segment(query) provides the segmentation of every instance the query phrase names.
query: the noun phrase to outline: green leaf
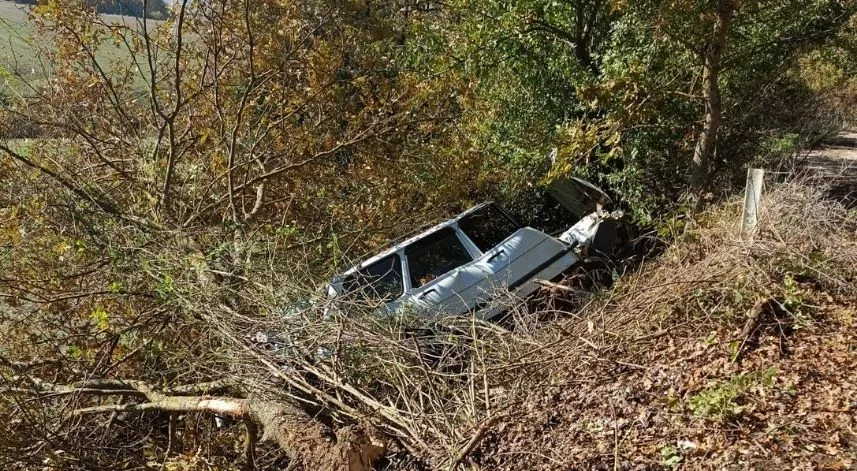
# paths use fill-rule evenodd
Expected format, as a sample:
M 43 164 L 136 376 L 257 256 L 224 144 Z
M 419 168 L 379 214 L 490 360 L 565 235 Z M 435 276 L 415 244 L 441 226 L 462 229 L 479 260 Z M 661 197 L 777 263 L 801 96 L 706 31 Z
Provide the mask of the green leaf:
M 107 312 L 101 306 L 97 306 L 90 314 L 91 319 L 95 321 L 97 326 L 101 330 L 107 330 L 109 327 L 109 316 Z

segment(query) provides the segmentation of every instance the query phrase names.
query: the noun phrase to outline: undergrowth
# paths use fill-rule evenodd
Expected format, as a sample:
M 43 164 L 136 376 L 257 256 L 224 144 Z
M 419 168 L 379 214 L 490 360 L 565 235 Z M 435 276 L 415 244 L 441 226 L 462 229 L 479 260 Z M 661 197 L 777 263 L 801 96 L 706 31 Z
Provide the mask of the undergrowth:
M 837 392 L 852 388 L 854 352 L 849 350 L 857 305 L 857 219 L 846 208 L 825 198 L 825 189 L 800 182 L 773 184 L 766 190 L 758 232 L 752 240 L 738 239 L 741 203 L 737 197 L 700 215 L 693 229 L 678 236 L 659 260 L 644 264 L 636 272 L 623 275 L 609 290 L 593 295 L 581 309 L 566 313 L 566 319 L 543 328 L 537 336 L 549 346 L 556 362 L 545 363 L 541 381 L 527 385 L 520 397 L 524 412 L 516 413 L 505 428 L 486 439 L 479 454 L 486 469 L 636 468 L 695 465 L 729 467 L 741 462 L 783 467 L 820 466 L 833 454 L 848 464 L 857 453 L 848 443 L 823 445 L 831 452 L 821 457 L 814 454 L 826 433 L 843 438 L 854 425 L 850 407 Z M 833 402 L 823 420 L 808 420 L 814 403 Z M 811 446 L 802 449 L 794 430 L 812 431 Z

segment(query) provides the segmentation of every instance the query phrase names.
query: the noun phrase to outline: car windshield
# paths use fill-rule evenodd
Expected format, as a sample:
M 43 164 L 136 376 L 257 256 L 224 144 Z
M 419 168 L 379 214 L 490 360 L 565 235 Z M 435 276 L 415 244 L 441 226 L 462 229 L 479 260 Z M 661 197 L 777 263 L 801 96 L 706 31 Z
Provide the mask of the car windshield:
M 450 228 L 444 228 L 413 243 L 406 250 L 412 288 L 418 288 L 430 282 L 440 276 L 473 260 L 457 236 L 454 230 Z
M 403 281 L 400 257 L 396 254 L 392 254 L 344 278 L 342 284 L 345 293 L 354 293 L 360 298 L 368 300 L 391 300 L 403 294 Z
M 486 252 L 497 245 L 518 230 L 520 226 L 495 205 L 491 204 L 471 214 L 466 216 L 459 221 L 459 226 L 463 232 L 467 235 L 482 252 Z

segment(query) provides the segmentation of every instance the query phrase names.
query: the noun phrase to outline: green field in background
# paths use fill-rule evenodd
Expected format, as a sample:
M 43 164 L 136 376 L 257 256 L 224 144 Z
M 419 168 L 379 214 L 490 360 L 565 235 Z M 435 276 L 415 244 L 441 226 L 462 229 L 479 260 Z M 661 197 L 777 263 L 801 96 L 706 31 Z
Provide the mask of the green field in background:
M 28 17 L 28 7 L 4 0 L 0 0 L 0 92 L 26 89 L 26 82 L 36 85 L 42 83 L 50 72 L 45 64 L 40 61 L 38 52 L 41 47 L 50 47 L 49 38 L 39 38 Z M 116 47 L 112 42 L 97 48 L 96 59 L 102 68 L 133 66 L 133 59 L 130 52 L 123 47 Z M 141 25 L 141 19 L 114 15 L 101 15 L 107 23 L 123 24 L 136 28 Z M 139 66 L 145 70 L 134 79 L 135 85 L 143 86 L 145 82 L 143 76 L 146 72 L 146 60 L 139 60 Z M 152 29 L 159 23 L 149 19 Z

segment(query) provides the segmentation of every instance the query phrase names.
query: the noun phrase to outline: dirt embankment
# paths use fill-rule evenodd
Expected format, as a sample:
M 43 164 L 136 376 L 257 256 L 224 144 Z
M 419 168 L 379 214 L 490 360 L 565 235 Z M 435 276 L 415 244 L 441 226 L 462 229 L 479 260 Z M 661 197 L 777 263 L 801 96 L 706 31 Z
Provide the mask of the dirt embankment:
M 528 398 L 512 408 L 509 415 L 482 443 L 474 457 L 483 469 L 639 469 L 666 468 L 703 469 L 852 469 L 857 466 L 857 213 L 854 209 L 857 133 L 843 133 L 839 138 L 808 154 L 802 170 L 811 175 L 797 183 L 768 185 L 758 237 L 749 242 L 736 240 L 741 204 L 737 199 L 702 216 L 699 229 L 669 248 L 660 260 L 623 279 L 569 322 L 566 348 L 572 352 L 564 370 L 544 372 L 545 382 L 531 385 Z

